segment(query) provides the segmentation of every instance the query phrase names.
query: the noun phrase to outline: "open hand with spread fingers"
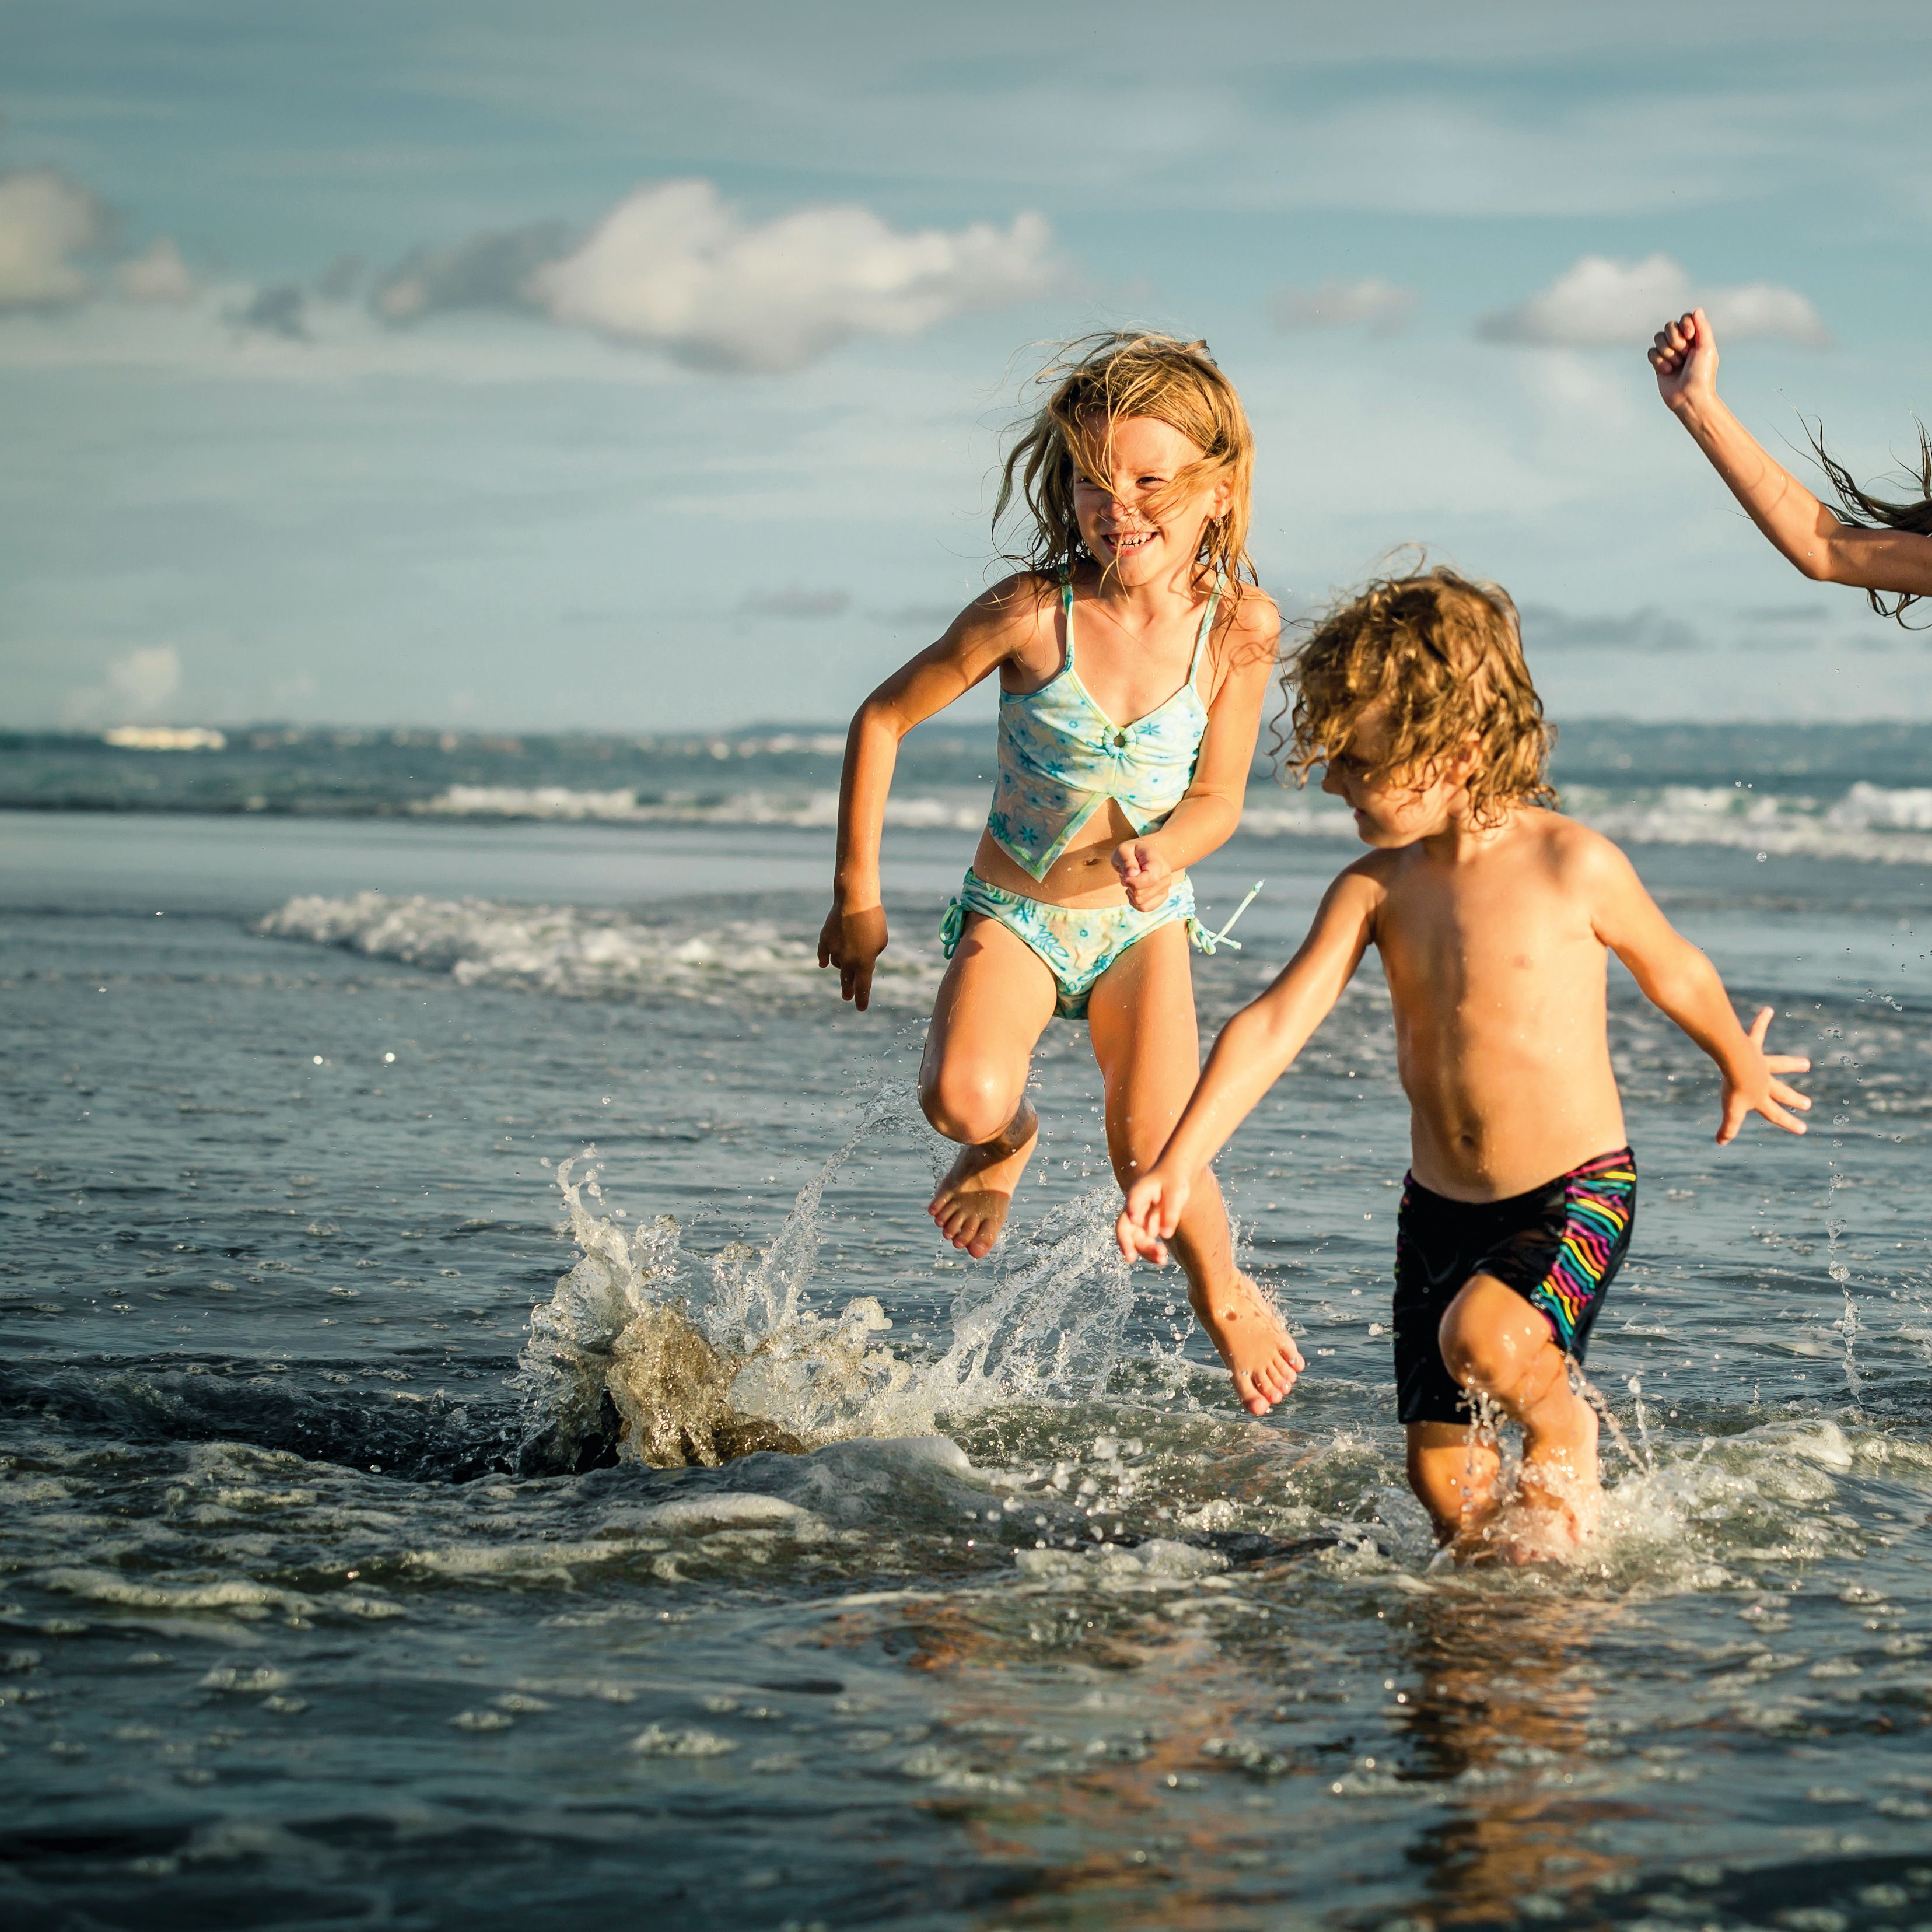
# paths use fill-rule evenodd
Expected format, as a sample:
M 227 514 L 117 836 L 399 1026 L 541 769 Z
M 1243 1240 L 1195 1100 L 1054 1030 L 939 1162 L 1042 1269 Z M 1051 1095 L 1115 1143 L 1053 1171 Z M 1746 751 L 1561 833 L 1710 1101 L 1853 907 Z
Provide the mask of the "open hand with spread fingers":
M 1774 1010 L 1768 1006 L 1760 1009 L 1746 1036 L 1749 1049 L 1724 1071 L 1720 1123 L 1715 1137 L 1720 1144 L 1727 1144 L 1736 1136 L 1748 1114 L 1754 1112 L 1787 1132 L 1802 1136 L 1808 1129 L 1791 1110 L 1808 1111 L 1812 1102 L 1778 1076 L 1809 1070 L 1811 1064 L 1808 1057 L 1766 1054 L 1763 1044 Z

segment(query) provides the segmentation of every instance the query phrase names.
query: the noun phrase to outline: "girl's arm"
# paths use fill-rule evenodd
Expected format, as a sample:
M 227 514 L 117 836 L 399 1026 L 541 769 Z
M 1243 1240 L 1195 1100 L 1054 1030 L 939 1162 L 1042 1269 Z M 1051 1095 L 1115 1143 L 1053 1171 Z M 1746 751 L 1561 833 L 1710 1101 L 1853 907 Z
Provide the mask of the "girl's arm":
M 1786 1109 L 1808 1110 L 1811 1102 L 1776 1076 L 1809 1069 L 1808 1058 L 1766 1054 L 1763 1045 L 1773 1009 L 1761 1008 L 1748 1032 L 1741 1027 L 1719 976 L 1707 958 L 1672 927 L 1645 889 L 1626 856 L 1610 842 L 1591 835 L 1588 860 L 1593 925 L 1598 938 L 1630 970 L 1643 993 L 1716 1062 L 1723 1078 L 1720 1124 L 1715 1138 L 1720 1145 L 1731 1142 L 1753 1111 L 1793 1134 L 1803 1135 L 1805 1125 Z
M 1768 454 L 1720 400 L 1714 386 L 1719 356 L 1711 326 L 1702 308 L 1666 326 L 1648 352 L 1662 398 L 1688 430 L 1757 526 L 1790 562 L 1808 578 L 1908 596 L 1932 596 L 1932 538 L 1907 531 L 1865 528 L 1844 523 Z
M 1189 1104 L 1155 1164 L 1132 1186 L 1117 1224 L 1117 1238 L 1124 1256 L 1166 1262 L 1165 1239 L 1172 1234 L 1189 1198 L 1193 1181 L 1294 1059 L 1342 994 L 1372 937 L 1375 914 L 1384 893 L 1371 860 L 1348 868 L 1331 885 L 1302 946 L 1270 987 L 1223 1027 Z
M 1029 579 L 1016 578 L 984 593 L 956 618 L 942 638 L 892 674 L 860 706 L 850 724 L 841 778 L 832 905 L 819 935 L 818 965 L 838 969 L 841 998 L 867 1009 L 875 962 L 889 942 L 880 884 L 880 859 L 886 804 L 900 742 L 916 725 L 946 707 L 988 675 L 1022 646 L 1036 624 L 1040 597 Z
M 1167 896 L 1173 876 L 1222 845 L 1238 826 L 1280 625 L 1279 614 L 1270 598 L 1250 590 L 1232 620 L 1228 642 L 1229 665 L 1213 699 L 1192 782 L 1159 831 L 1129 841 L 1116 848 L 1112 860 L 1132 904 L 1141 911 L 1155 910 Z

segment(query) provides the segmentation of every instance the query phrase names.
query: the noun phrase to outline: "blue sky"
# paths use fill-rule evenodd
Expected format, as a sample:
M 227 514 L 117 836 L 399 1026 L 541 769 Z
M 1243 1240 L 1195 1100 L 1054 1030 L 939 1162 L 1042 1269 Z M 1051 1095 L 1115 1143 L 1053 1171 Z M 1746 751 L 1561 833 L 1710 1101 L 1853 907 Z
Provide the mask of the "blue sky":
M 1791 573 L 1751 532 L 1654 398 L 1636 331 L 1656 304 L 1708 295 L 1726 318 L 1725 392 L 1767 440 L 1820 415 L 1855 468 L 1881 472 L 1931 406 L 1924 330 L 1932 193 L 1920 161 L 1932 15 L 1921 4 L 1498 5 L 884 6 L 368 4 L 270 9 L 236 0 L 0 4 L 0 413 L 10 427 L 0 478 L 0 688 L 8 722 L 87 724 L 142 716 L 652 729 L 838 716 L 986 578 L 988 478 L 1018 382 L 1052 338 L 1132 321 L 1205 336 L 1246 398 L 1261 443 L 1254 546 L 1270 588 L 1300 609 L 1412 540 L 1508 586 L 1528 610 L 1532 663 L 1558 716 L 1932 716 L 1922 643 Z

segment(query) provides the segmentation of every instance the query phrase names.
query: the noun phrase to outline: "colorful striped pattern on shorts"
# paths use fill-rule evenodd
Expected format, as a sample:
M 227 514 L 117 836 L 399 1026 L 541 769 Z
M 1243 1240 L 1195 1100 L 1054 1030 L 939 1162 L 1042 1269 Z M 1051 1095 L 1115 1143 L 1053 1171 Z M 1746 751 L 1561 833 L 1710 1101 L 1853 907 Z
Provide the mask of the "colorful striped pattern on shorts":
M 1634 1212 L 1636 1178 L 1634 1161 L 1628 1149 L 1588 1162 L 1566 1177 L 1564 1226 L 1557 1255 L 1548 1273 L 1528 1298 L 1552 1322 L 1560 1346 L 1571 1350 L 1580 1323 L 1583 1322 L 1628 1236 Z

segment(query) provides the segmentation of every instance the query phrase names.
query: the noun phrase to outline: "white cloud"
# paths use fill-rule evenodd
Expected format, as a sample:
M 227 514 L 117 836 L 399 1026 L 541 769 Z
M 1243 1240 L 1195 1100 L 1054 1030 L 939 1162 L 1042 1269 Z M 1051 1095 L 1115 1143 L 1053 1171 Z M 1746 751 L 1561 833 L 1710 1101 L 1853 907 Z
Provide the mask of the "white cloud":
M 20 170 L 0 175 L 0 309 L 60 307 L 80 302 L 92 291 L 92 281 L 70 259 L 100 246 L 112 225 L 107 209 L 90 191 L 52 170 Z
M 1578 348 L 1643 346 L 1665 321 L 1699 304 L 1705 307 L 1720 337 L 1777 336 L 1808 347 L 1827 346 L 1830 334 L 1810 302 L 1793 290 L 1766 283 L 1700 289 L 1674 259 L 1658 252 L 1631 264 L 1593 254 L 1581 257 L 1547 287 L 1515 307 L 1493 312 L 1479 321 L 1477 333 L 1484 339 L 1537 346 Z
M 574 251 L 535 271 L 529 292 L 554 321 L 652 345 L 688 364 L 716 370 L 766 373 L 795 370 L 860 334 L 909 337 L 962 313 L 994 308 L 1048 292 L 1060 280 L 1047 222 L 1038 214 L 1022 213 L 1004 230 L 982 222 L 958 230 L 893 231 L 867 208 L 850 206 L 807 208 L 760 224 L 750 223 L 707 182 L 692 179 L 639 188 L 608 213 Z
M 68 692 L 62 705 L 64 719 L 70 725 L 148 719 L 160 712 L 178 693 L 183 678 L 178 650 L 171 645 L 138 648 L 110 662 L 100 685 Z
M 1276 327 L 1285 332 L 1330 327 L 1360 326 L 1377 334 L 1392 334 L 1404 326 L 1419 303 L 1417 292 L 1376 276 L 1354 280 L 1325 280 L 1315 290 L 1288 286 L 1276 290 L 1268 297 L 1268 311 Z
M 133 302 L 179 305 L 193 301 L 196 291 L 194 279 L 173 242 L 165 236 L 157 239 L 143 254 L 118 264 L 115 276 L 122 295 Z

